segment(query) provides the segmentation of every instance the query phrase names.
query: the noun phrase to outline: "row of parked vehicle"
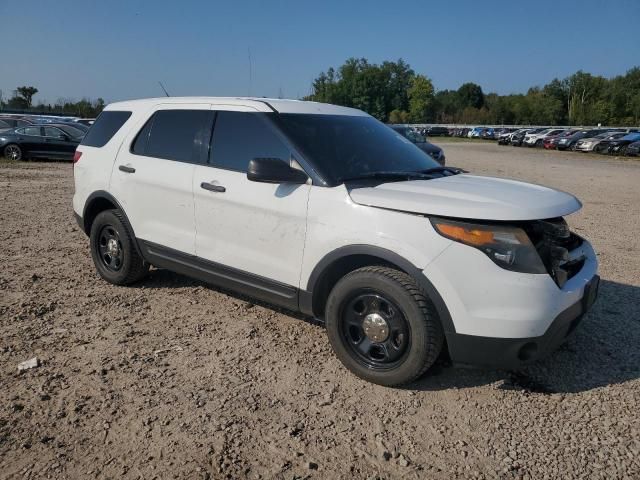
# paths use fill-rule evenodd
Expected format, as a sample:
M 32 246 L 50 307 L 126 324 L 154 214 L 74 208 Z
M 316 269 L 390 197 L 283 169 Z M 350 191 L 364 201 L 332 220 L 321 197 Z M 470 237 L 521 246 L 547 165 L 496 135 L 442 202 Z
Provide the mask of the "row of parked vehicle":
M 464 127 L 450 128 L 434 126 L 421 129 L 421 133 L 427 136 L 445 136 L 491 140 L 497 140 L 500 145 L 522 146 L 562 150 L 570 150 L 624 156 L 640 156 L 640 130 L 632 128 L 609 128 L 605 127 L 591 128 L 574 128 L 544 127 L 528 128 Z
M 32 158 L 42 158 L 72 160 L 75 150 L 87 132 L 94 119 L 84 119 L 73 117 L 0 114 L 0 153 L 6 158 L 13 160 L 22 160 Z
M 640 132 L 636 129 L 601 128 L 582 129 L 568 128 L 527 128 L 513 131 L 500 133 L 497 138 L 499 145 L 525 146 L 535 148 L 581 151 L 622 156 L 640 156 Z

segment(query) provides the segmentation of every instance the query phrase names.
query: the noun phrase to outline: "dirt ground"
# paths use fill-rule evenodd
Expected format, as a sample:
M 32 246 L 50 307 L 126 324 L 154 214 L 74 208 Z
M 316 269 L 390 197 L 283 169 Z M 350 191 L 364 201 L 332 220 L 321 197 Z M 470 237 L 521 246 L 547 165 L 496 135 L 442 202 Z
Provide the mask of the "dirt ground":
M 599 254 L 603 281 L 599 300 L 571 340 L 549 359 L 517 372 L 453 368 L 444 361 L 408 389 L 389 389 L 369 384 L 349 374 L 332 354 L 322 326 L 222 292 L 173 273 L 156 269 L 144 283 L 128 288 L 110 286 L 96 276 L 88 250 L 88 240 L 74 223 L 71 206 L 73 168 L 67 163 L 0 164 L 0 478 L 434 478 L 640 478 L 640 163 L 571 153 L 545 152 L 481 143 L 442 143 L 449 163 L 479 173 L 522 179 L 574 192 L 584 203 L 583 211 L 568 218 L 572 228 L 592 240 Z M 39 357 L 41 366 L 18 373 L 18 363 Z

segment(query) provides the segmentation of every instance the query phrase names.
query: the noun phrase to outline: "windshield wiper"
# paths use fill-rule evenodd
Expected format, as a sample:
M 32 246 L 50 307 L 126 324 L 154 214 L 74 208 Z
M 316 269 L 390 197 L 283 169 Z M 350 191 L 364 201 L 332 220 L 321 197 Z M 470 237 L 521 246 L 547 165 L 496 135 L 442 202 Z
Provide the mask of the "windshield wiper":
M 345 176 L 337 179 L 340 183 L 347 181 L 371 179 L 403 179 L 428 178 L 432 178 L 432 176 L 427 173 L 419 172 L 391 171 L 381 171 L 379 172 L 369 172 L 351 176 Z
M 443 174 L 443 176 L 455 175 L 461 173 L 467 173 L 463 170 L 455 167 L 435 167 L 424 170 L 411 172 L 412 171 L 387 171 L 371 172 L 350 176 L 341 177 L 336 180 L 341 183 L 347 181 L 374 179 L 404 179 L 408 180 L 413 179 L 431 179 L 435 178 L 435 174 Z M 445 175 L 447 173 L 450 175 Z
M 423 174 L 440 173 L 449 173 L 453 175 L 464 173 L 468 173 L 468 171 L 456 167 L 442 166 L 438 166 L 440 167 L 435 167 L 419 171 Z

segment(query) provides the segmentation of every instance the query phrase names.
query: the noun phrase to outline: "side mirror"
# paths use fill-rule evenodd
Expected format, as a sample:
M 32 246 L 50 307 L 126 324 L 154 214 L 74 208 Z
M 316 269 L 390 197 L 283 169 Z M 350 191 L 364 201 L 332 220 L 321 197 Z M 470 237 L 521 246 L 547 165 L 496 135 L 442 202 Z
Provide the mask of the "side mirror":
M 281 183 L 299 184 L 303 184 L 307 182 L 308 178 L 307 174 L 300 170 L 293 168 L 280 158 L 254 158 L 249 163 L 247 174 L 248 180 L 257 182 L 283 184 Z
M 69 136 L 63 133 L 58 135 L 58 139 L 62 140 L 63 141 L 67 141 L 71 138 Z

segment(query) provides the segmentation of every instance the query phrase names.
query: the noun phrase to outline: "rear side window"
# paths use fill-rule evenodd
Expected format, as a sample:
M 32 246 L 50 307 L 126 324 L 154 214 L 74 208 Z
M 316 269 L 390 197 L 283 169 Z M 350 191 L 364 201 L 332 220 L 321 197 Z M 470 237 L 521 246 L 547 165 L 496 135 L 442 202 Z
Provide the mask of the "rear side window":
M 41 136 L 41 128 L 39 127 L 26 127 L 17 132 L 25 135 L 34 136 Z
M 214 130 L 212 146 L 210 154 L 210 162 L 212 166 L 235 171 L 246 172 L 250 159 L 264 157 L 279 158 L 285 161 L 289 161 L 290 151 L 271 128 L 266 119 L 262 118 L 263 114 L 242 112 L 220 111 L 217 115 Z
M 91 127 L 81 143 L 83 145 L 95 147 L 103 147 L 115 134 L 131 116 L 131 112 L 127 111 L 103 111 L 98 117 L 95 122 Z
M 160 110 L 155 113 L 138 134 L 131 148 L 132 153 L 142 155 L 171 160 L 192 163 L 203 163 L 203 147 L 208 145 L 214 113 L 208 110 Z

